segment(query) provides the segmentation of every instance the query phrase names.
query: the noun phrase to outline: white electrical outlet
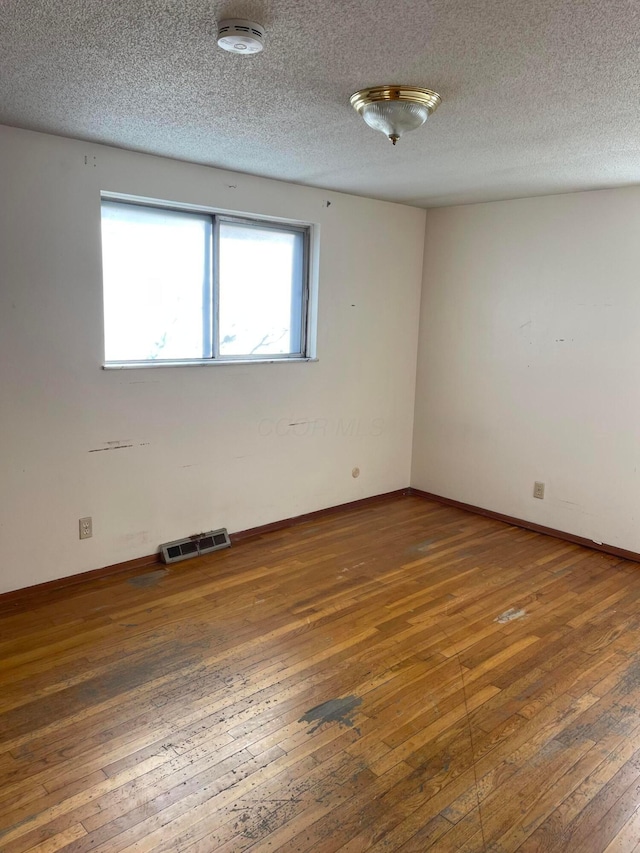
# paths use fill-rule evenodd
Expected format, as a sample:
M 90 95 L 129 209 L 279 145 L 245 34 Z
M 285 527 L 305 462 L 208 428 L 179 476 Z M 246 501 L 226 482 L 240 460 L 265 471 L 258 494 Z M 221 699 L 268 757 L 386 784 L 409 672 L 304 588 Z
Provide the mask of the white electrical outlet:
M 92 529 L 92 517 L 86 517 L 79 519 L 79 537 L 81 540 L 91 538 L 93 534 Z
M 542 482 L 538 482 L 534 482 L 533 497 L 539 499 L 544 499 L 545 488 L 545 484 Z

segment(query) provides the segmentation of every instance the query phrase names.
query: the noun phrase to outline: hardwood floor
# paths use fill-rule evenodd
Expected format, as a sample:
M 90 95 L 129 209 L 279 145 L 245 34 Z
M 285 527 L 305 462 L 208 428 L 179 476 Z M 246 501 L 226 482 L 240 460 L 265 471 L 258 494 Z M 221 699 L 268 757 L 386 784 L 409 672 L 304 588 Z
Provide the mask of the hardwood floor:
M 640 565 L 414 497 L 405 497 L 262 536 L 214 555 L 167 569 L 155 567 L 3 605 L 0 641 L 0 849 L 5 853 L 147 853 L 174 853 L 422 851 L 559 851 L 640 853 Z

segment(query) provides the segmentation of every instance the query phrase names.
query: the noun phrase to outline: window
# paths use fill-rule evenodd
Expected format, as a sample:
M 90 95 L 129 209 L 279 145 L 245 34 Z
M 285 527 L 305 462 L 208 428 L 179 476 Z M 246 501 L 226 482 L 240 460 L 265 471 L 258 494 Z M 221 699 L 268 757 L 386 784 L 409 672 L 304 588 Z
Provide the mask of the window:
M 308 357 L 309 249 L 309 227 L 221 214 L 165 208 L 104 198 L 102 202 L 102 242 L 106 365 L 191 362 L 276 360 Z

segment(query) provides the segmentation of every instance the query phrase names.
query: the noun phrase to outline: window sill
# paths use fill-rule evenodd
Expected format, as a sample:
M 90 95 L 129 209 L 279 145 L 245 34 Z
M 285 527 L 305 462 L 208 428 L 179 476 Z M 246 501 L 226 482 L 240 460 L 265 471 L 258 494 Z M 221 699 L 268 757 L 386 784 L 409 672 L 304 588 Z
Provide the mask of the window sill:
M 135 362 L 109 362 L 102 365 L 102 370 L 141 369 L 171 367 L 205 367 L 233 365 L 284 364 L 310 362 L 317 362 L 318 358 L 312 357 L 257 359 L 216 359 L 161 361 Z

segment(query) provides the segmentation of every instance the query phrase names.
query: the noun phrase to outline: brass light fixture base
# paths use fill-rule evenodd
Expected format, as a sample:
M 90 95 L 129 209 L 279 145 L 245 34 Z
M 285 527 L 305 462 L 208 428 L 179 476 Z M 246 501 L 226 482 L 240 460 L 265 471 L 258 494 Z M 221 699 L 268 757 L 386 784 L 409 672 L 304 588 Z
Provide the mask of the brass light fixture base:
M 441 103 L 441 95 L 429 89 L 409 86 L 388 85 L 368 88 L 358 91 L 351 96 L 350 101 L 351 105 L 360 113 L 365 105 L 380 101 L 403 101 L 423 105 L 428 107 L 429 113 L 433 113 Z
M 426 88 L 398 85 L 388 85 L 368 88 L 355 92 L 350 99 L 351 104 L 370 126 L 383 132 L 395 145 L 402 132 L 417 128 L 436 110 L 442 100 L 439 94 Z M 394 104 L 405 110 L 407 115 L 415 119 L 405 126 L 395 129 L 392 115 L 395 111 L 398 118 L 397 108 Z M 388 119 L 389 127 L 385 126 Z

